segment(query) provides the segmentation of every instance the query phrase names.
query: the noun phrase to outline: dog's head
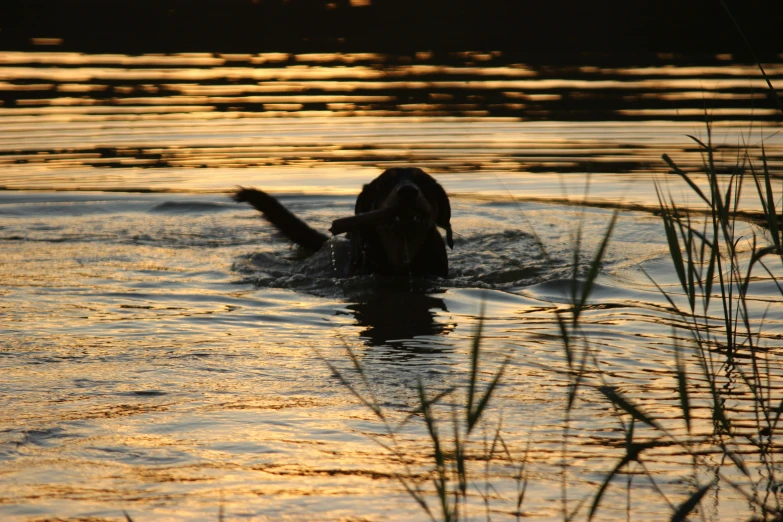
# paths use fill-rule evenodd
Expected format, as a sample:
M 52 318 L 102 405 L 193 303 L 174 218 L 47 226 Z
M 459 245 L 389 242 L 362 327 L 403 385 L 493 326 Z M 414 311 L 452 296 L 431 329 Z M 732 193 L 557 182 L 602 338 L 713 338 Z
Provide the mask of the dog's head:
M 413 264 L 426 265 L 428 260 L 416 260 L 421 256 L 433 256 L 432 250 L 438 247 L 432 243 L 439 242 L 441 251 L 443 242 L 435 227 L 445 229 L 447 245 L 453 249 L 453 238 L 450 222 L 451 212 L 449 200 L 443 188 L 430 176 L 419 168 L 392 168 L 387 170 L 369 184 L 365 185 L 356 202 L 355 213 L 359 214 L 377 210 L 389 209 L 391 218 L 381 221 L 372 231 L 362 231 L 359 236 L 365 248 L 369 247 L 373 256 L 386 258 L 375 262 L 388 262 L 389 272 L 402 273 Z M 445 262 L 445 250 L 442 255 Z

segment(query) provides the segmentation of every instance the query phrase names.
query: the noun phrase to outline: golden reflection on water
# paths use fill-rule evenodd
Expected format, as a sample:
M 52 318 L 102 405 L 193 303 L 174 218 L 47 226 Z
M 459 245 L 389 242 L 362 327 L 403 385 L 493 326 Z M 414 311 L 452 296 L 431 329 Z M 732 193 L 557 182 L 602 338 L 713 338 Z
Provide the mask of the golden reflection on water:
M 753 65 L 640 67 L 623 69 L 591 67 L 571 68 L 535 68 L 517 63 L 506 63 L 500 53 L 465 53 L 451 57 L 464 61 L 458 65 L 430 63 L 434 58 L 424 52 L 407 59 L 376 54 L 287 54 L 235 55 L 187 54 L 132 56 L 42 52 L 38 53 L 2 52 L 0 56 L 0 78 L 4 92 L 106 92 L 110 97 L 80 100 L 84 104 L 162 103 L 153 97 L 137 99 L 132 94 L 165 91 L 161 97 L 172 98 L 175 91 L 186 96 L 210 94 L 207 98 L 182 98 L 175 103 L 199 105 L 203 100 L 218 105 L 236 103 L 247 105 L 268 103 L 265 99 L 241 96 L 258 92 L 273 93 L 299 92 L 307 94 L 306 105 L 341 101 L 333 98 L 336 92 L 367 91 L 394 91 L 395 95 L 381 94 L 382 99 L 359 98 L 359 102 L 380 102 L 381 106 L 371 108 L 388 112 L 396 106 L 411 106 L 405 97 L 450 96 L 455 104 L 438 107 L 415 103 L 411 105 L 418 111 L 441 109 L 456 113 L 473 96 L 481 107 L 493 103 L 518 117 L 531 117 L 533 107 L 497 104 L 494 100 L 506 97 L 540 103 L 560 101 L 561 93 L 550 91 L 565 91 L 569 100 L 581 93 L 595 102 L 604 97 L 638 93 L 658 100 L 731 99 L 732 94 L 742 100 L 750 91 L 763 98 L 766 87 Z M 13 106 L 29 104 L 56 105 L 56 98 L 37 97 L 32 100 L 14 96 Z M 783 73 L 780 65 L 768 64 L 766 70 L 772 79 Z M 303 107 L 292 107 L 286 110 L 297 111 Z
M 581 223 L 588 252 L 604 230 L 610 211 L 566 205 L 586 198 L 625 209 L 600 283 L 583 319 L 604 375 L 679 438 L 688 436 L 676 395 L 671 325 L 686 326 L 640 272 L 641 266 L 669 291 L 678 287 L 670 268 L 662 266 L 666 247 L 657 218 L 641 211 L 655 206 L 654 176 L 664 177 L 660 154 L 669 152 L 690 173 L 698 172 L 701 156 L 684 134 L 701 135 L 704 100 L 720 103 L 710 114 L 737 118 L 714 126 L 722 147 L 746 138 L 747 123 L 770 112 L 746 107 L 764 90 L 752 66 L 626 69 L 583 67 L 578 75 L 503 62 L 498 53 L 465 53 L 462 65 L 432 63 L 428 53 L 402 59 L 373 54 L 119 56 L 64 53 L 1 53 L 0 185 L 10 190 L 80 190 L 86 201 L 68 192 L 58 204 L 47 192 L 5 192 L 0 223 L 3 246 L 0 309 L 13 335 L 3 350 L 6 424 L 0 430 L 3 472 L 13 483 L 0 499 L 3 506 L 31 503 L 65 517 L 94 511 L 117 517 L 126 506 L 138 521 L 152 515 L 211 516 L 224 501 L 232 515 L 342 518 L 392 513 L 399 519 L 425 518 L 394 477 L 406 467 L 365 435 L 390 442 L 373 415 L 343 388 L 312 349 L 347 370 L 346 342 L 354 349 L 392 421 L 406 421 L 398 438 L 407 466 L 424 485 L 431 476 L 431 448 L 425 426 L 415 414 L 417 380 L 423 379 L 433 393 L 464 384 L 478 305 L 486 300 L 484 385 L 507 354 L 513 355 L 489 418 L 503 421 L 512 456 L 500 456 L 487 472 L 478 441 L 469 463 L 476 472 L 497 480 L 496 502 L 509 514 L 514 508 L 514 472 L 528 441 L 529 494 L 525 516 L 559 520 L 562 483 L 574 505 L 591 494 L 622 455 L 626 444 L 616 411 L 592 388 L 604 384 L 593 374 L 570 421 L 566 469 L 563 464 L 563 416 L 569 371 L 558 326 L 576 223 Z M 233 206 L 221 192 L 240 184 L 317 197 L 293 202 L 320 228 L 351 207 L 351 196 L 383 167 L 413 163 L 434 172 L 452 194 L 457 247 L 450 257 L 457 282 L 423 304 L 395 297 L 383 302 L 346 302 L 342 295 L 309 293 L 287 269 L 293 256 L 249 211 Z M 692 471 L 690 456 L 674 445 L 661 445 L 646 453 L 648 468 L 675 504 L 708 479 Z M 771 395 L 780 395 L 778 289 L 765 277 L 750 282 L 761 297 L 752 303 L 751 317 L 764 320 Z M 654 521 L 672 513 L 647 482 L 628 494 L 619 481 L 611 485 L 602 515 L 623 520 L 628 497 L 635 515 Z M 692 406 L 694 450 L 712 458 L 714 425 L 707 399 L 698 393 Z M 727 405 L 742 436 L 759 431 L 747 391 L 737 391 Z M 745 512 L 746 498 L 721 490 L 721 515 Z M 770 166 L 781 166 L 781 138 L 771 131 L 764 136 Z M 382 320 L 391 315 L 423 320 L 402 333 Z M 537 258 L 529 230 L 539 233 L 552 258 Z M 642 469 L 632 462 L 622 478 L 643 481 Z M 688 359 L 689 372 L 701 392 L 697 361 Z M 639 425 L 637 440 L 652 440 L 656 434 Z M 725 148 L 719 158 L 730 166 L 736 150 Z M 719 385 L 739 390 L 728 370 Z M 483 514 L 482 500 L 475 496 L 470 509 Z M 448 422 L 452 411 L 446 403 L 438 413 Z M 755 458 L 750 444 L 735 449 Z M 323 284 L 350 293 L 329 278 Z
M 127 509 L 135 519 L 159 511 L 189 517 L 211 513 L 223 502 L 228 513 L 271 517 L 275 513 L 312 518 L 315 512 L 329 519 L 389 511 L 413 520 L 426 519 L 395 479 L 395 473 L 412 472 L 426 485 L 431 475 L 431 451 L 426 430 L 414 415 L 398 434 L 399 450 L 407 457 L 405 466 L 366 436 L 371 434 L 391 444 L 375 417 L 335 381 L 311 347 L 345 370 L 351 368 L 343 349 L 347 342 L 354 348 L 393 422 L 402 422 L 416 403 L 415 379 L 424 378 L 431 392 L 462 384 L 471 364 L 467 356 L 479 298 L 488 301 L 482 379 L 489 380 L 506 353 L 514 353 L 489 418 L 502 418 L 512 458 L 498 455 L 486 472 L 480 435 L 471 450 L 471 472 L 494 481 L 494 509 L 512 510 L 515 486 L 512 476 L 528 440 L 532 441 L 526 456 L 530 492 L 524 507 L 527 517 L 559 519 L 563 408 L 567 367 L 554 315 L 566 306 L 542 298 L 558 293 L 557 281 L 517 293 L 454 288 L 441 295 L 445 306 L 433 311 L 438 320 L 451 325 L 447 337 L 417 337 L 375 346 L 339 301 L 233 283 L 226 267 L 232 237 L 259 233 L 240 210 L 220 217 L 234 233 L 219 236 L 209 215 L 144 217 L 140 212 L 90 212 L 87 204 L 68 211 L 70 216 L 57 219 L 33 213 L 19 224 L 52 241 L 13 242 L 0 282 L 6 294 L 2 305 L 21 335 L 9 351 L 36 362 L 3 368 L 16 401 L 8 406 L 24 436 L 4 471 L 17 479 L 5 494 L 11 503 L 22 497 L 40 506 L 57 506 L 60 516 L 86 509 Z M 614 288 L 604 281 L 596 296 L 600 304 L 586 310 L 583 321 L 606 374 L 677 437 L 686 435 L 676 397 L 669 330 L 672 320 L 664 299 L 622 281 Z M 567 487 L 573 502 L 590 493 L 623 454 L 625 442 L 612 407 L 586 391 L 570 422 Z M 681 484 L 690 471 L 689 458 L 675 446 L 662 446 L 645 453 L 647 467 L 672 499 L 681 499 L 690 491 Z M 635 265 L 641 253 L 664 245 L 638 245 L 638 237 L 653 220 L 628 220 L 618 231 L 618 257 L 609 257 L 608 266 Z M 639 476 L 631 495 L 633 512 L 653 521 L 667 516 L 667 508 Z M 692 438 L 707 451 L 714 426 L 709 409 L 700 397 L 693 404 Z M 565 210 L 551 206 L 534 215 L 537 222 L 558 225 L 544 239 L 558 258 L 556 237 L 565 235 L 560 226 L 575 219 Z M 602 517 L 622 519 L 626 492 L 618 482 L 609 489 Z M 751 434 L 756 425 L 743 395 L 734 395 L 730 411 L 740 419 L 735 428 Z M 493 228 L 467 214 L 471 206 L 455 201 L 460 232 L 473 237 L 472 227 Z M 188 244 L 186 231 L 195 226 L 192 241 L 223 240 L 223 247 L 206 260 L 203 246 Z M 127 226 L 150 246 L 114 243 Z M 745 500 L 721 493 L 729 513 Z M 100 248 L 85 251 L 82 241 L 95 242 L 97 233 L 105 236 Z M 223 286 L 211 288 L 208 273 L 222 274 Z M 480 497 L 471 497 L 471 511 L 484 512 Z M 166 195 L 155 195 L 139 209 L 167 200 Z M 438 413 L 447 424 L 452 410 L 444 403 Z M 604 220 L 585 220 L 584 227 L 603 228 Z M 81 473 L 89 473 L 93 486 L 79 486 Z M 637 427 L 637 441 L 652 435 Z M 404 300 L 392 300 L 393 306 L 408 308 Z M 769 323 L 780 323 L 776 314 L 767 314 Z M 30 279 L 41 285 L 30 293 Z M 33 324 L 38 340 L 29 339 Z M 43 345 L 39 332 L 53 343 Z M 62 235 L 74 241 L 53 241 Z
M 116 189 L 126 184 L 137 189 L 214 190 L 229 177 L 245 183 L 247 174 L 228 174 L 217 169 L 254 168 L 260 177 L 249 181 L 268 183 L 264 169 L 291 167 L 379 168 L 409 162 L 443 173 L 481 171 L 510 180 L 512 176 L 543 172 L 580 175 L 609 173 L 647 177 L 661 169 L 660 153 L 683 151 L 684 134 L 702 134 L 704 114 L 738 123 L 719 123 L 732 138 L 744 132 L 753 120 L 774 118 L 777 109 L 762 106 L 767 89 L 752 65 L 666 66 L 619 69 L 610 67 L 540 67 L 511 62 L 500 53 L 457 52 L 442 64 L 431 52 L 402 57 L 370 53 L 225 55 L 202 53 L 133 56 L 46 52 L 0 52 L 0 93 L 5 94 L 0 111 L 0 185 L 7 188 Z M 771 164 L 780 160 L 774 133 L 764 143 Z M 681 166 L 688 172 L 698 171 L 698 159 L 689 155 Z M 782 66 L 771 64 L 766 68 L 773 81 L 783 73 Z M 550 190 L 526 194 L 533 197 L 554 197 Z M 205 168 L 197 174 L 183 174 L 186 168 Z M 614 120 L 587 125 L 584 120 Z M 106 167 L 126 172 L 98 172 Z M 173 169 L 144 172 L 146 168 Z M 433 132 L 444 138 L 433 141 Z

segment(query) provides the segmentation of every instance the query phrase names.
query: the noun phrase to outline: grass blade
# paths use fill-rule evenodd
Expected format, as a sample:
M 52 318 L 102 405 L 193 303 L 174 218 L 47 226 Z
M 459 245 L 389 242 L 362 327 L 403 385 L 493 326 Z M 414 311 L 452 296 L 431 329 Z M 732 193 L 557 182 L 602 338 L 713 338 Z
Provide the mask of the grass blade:
M 561 314 L 561 310 L 556 310 L 555 314 L 560 330 L 562 343 L 565 351 L 569 370 L 573 370 L 573 362 L 574 356 L 570 341 L 570 337 L 566 323 Z
M 585 305 L 591 293 L 595 281 L 599 273 L 602 260 L 606 250 L 615 225 L 619 215 L 619 211 L 615 211 L 605 232 L 598 250 L 590 265 L 587 276 L 582 286 L 579 298 L 579 302 L 574 304 L 573 319 L 574 324 L 578 323 L 579 316 Z
M 686 136 L 698 144 L 699 144 L 702 149 L 706 151 L 710 148 L 709 147 L 701 141 L 701 140 L 694 136 L 689 134 L 686 134 Z
M 726 456 L 728 456 L 737 467 L 746 477 L 750 478 L 751 476 L 749 471 L 745 465 L 740 455 L 736 453 L 731 451 L 722 443 L 721 448 Z
M 676 206 L 671 209 L 665 204 L 661 195 L 660 188 L 656 182 L 656 191 L 661 211 L 661 216 L 667 241 L 671 259 L 679 280 L 684 292 L 688 294 L 688 288 L 684 262 L 678 236 L 675 229 L 675 225 Z
M 332 363 L 325 359 L 322 359 L 332 373 L 344 387 L 346 387 L 362 404 L 373 412 L 380 420 L 385 421 L 385 417 L 382 410 L 380 408 L 374 401 L 370 401 L 360 394 L 352 384 Z
M 668 164 L 670 168 L 684 180 L 708 205 L 711 205 L 711 201 L 707 198 L 698 186 L 690 178 L 685 172 L 681 170 L 667 154 L 663 154 L 662 157 L 664 161 Z
M 467 415 L 468 431 L 472 428 L 473 424 L 471 421 L 474 409 L 473 405 L 474 403 L 476 391 L 476 385 L 478 377 L 478 365 L 483 326 L 485 311 L 485 302 L 482 300 L 477 326 L 472 340 L 471 355 L 471 370 L 469 376 L 469 382 L 467 398 L 467 404 L 466 411 Z
M 682 503 L 673 515 L 671 519 L 672 522 L 682 522 L 686 520 L 688 516 L 699 503 L 705 494 L 715 485 L 715 481 L 714 481 L 700 488 L 689 497 L 689 499 Z
M 779 253 L 783 250 L 781 247 L 781 238 L 778 221 L 777 213 L 775 207 L 775 200 L 773 190 L 771 184 L 771 177 L 768 168 L 767 159 L 764 146 L 762 141 L 762 160 L 764 171 L 764 176 L 767 204 L 765 207 L 765 211 L 770 234 L 773 238 L 773 242 Z
M 441 449 L 441 445 L 434 416 L 431 409 L 432 402 L 427 398 L 423 383 L 420 379 L 417 386 L 422 413 L 431 439 L 433 443 L 434 454 L 438 468 L 441 468 L 445 466 L 445 456 Z
M 510 361 L 510 357 L 507 357 L 503 363 L 492 381 L 487 388 L 486 392 L 484 393 L 474 411 L 468 411 L 468 421 L 467 432 L 470 433 L 482 416 L 484 410 L 487 405 L 503 374 L 507 365 Z
M 398 479 L 406 490 L 407 492 L 427 514 L 433 522 L 437 521 L 436 520 L 424 498 L 421 494 L 419 490 L 414 490 L 407 482 L 403 477 L 397 476 Z
M 713 247 L 712 245 L 709 245 L 710 258 L 705 279 L 704 304 L 705 314 L 709 308 L 712 293 L 712 289 L 715 277 L 715 273 L 717 258 L 719 254 L 718 249 Z M 706 222 L 705 227 L 706 229 Z
M 457 415 L 455 410 L 452 410 L 453 416 L 452 420 L 454 443 L 454 457 L 457 467 L 457 471 L 458 485 L 460 494 L 463 498 L 466 496 L 468 479 L 467 480 L 465 443 L 460 436 L 459 423 L 457 419 Z
M 630 455 L 625 455 L 604 480 L 594 498 L 588 516 L 588 521 L 592 519 L 597 509 L 608 486 L 611 481 L 623 467 L 631 461 Z
M 406 424 L 416 417 L 424 414 L 423 409 L 420 405 L 419 407 L 412 410 L 407 415 L 398 425 L 402 426 Z M 454 393 L 457 388 L 455 387 L 450 387 L 445 390 L 439 393 L 429 400 L 429 404 L 436 404 L 444 397 Z
M 419 399 L 426 426 L 433 445 L 433 455 L 435 459 L 437 475 L 433 480 L 434 485 L 440 501 L 444 520 L 449 521 L 453 519 L 453 513 L 449 501 L 449 495 L 447 490 L 448 480 L 446 469 L 446 459 L 438 432 L 435 418 L 431 408 L 432 403 L 427 397 L 423 383 L 420 379 L 418 382 L 418 389 Z
M 690 404 L 687 386 L 687 377 L 685 365 L 682 359 L 682 349 L 677 341 L 675 333 L 674 331 L 673 336 L 675 352 L 675 359 L 678 387 L 678 391 L 680 398 L 680 406 L 682 410 L 688 433 L 691 433 L 691 425 Z
M 633 418 L 659 430 L 664 431 L 662 427 L 653 419 L 644 413 L 637 407 L 617 391 L 615 387 L 611 386 L 599 386 L 598 390 L 615 405 L 627 413 Z

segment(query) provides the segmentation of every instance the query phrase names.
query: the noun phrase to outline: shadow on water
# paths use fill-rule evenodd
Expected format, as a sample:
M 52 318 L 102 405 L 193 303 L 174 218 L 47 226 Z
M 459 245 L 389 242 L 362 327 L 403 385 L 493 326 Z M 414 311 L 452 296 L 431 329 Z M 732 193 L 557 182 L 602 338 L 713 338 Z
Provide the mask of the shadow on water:
M 434 353 L 443 351 L 441 338 L 454 331 L 458 327 L 445 302 L 451 290 L 482 288 L 511 291 L 563 276 L 568 268 L 568 263 L 563 256 L 547 256 L 539 251 L 533 235 L 516 230 L 495 230 L 483 228 L 458 233 L 449 261 L 449 277 L 432 279 L 348 274 L 350 251 L 348 240 L 338 237 L 331 238 L 323 248 L 311 255 L 290 247 L 286 239 L 275 239 L 262 250 L 242 255 L 234 260 L 232 270 L 243 277 L 243 281 L 261 289 L 285 289 L 347 303 L 345 307 L 353 317 L 354 325 L 362 329 L 356 334 L 367 346 L 384 346 L 405 350 L 412 355 L 419 353 Z M 264 230 L 277 237 L 271 226 L 264 226 Z
M 397 348 L 404 348 L 412 355 L 419 353 L 432 353 L 440 351 L 437 344 L 416 340 L 422 336 L 441 336 L 449 334 L 457 325 L 450 322 L 444 322 L 438 318 L 438 312 L 449 312 L 443 299 L 427 294 L 407 292 L 394 292 L 392 293 L 382 293 L 367 301 L 351 304 L 346 307 L 353 313 L 357 325 L 364 328 L 358 335 L 370 346 L 389 346 Z
M 448 312 L 445 301 L 437 295 L 446 291 L 443 285 L 448 284 L 447 280 L 432 280 L 402 277 L 348 276 L 347 271 L 348 262 L 347 241 L 334 238 L 323 249 L 308 257 L 301 257 L 297 251 L 290 251 L 288 256 L 280 256 L 273 253 L 256 253 L 242 256 L 235 261 L 233 269 L 244 274 L 247 281 L 260 288 L 285 288 L 325 297 L 337 297 L 347 302 L 346 308 L 353 317 L 356 325 L 363 329 L 357 335 L 369 346 L 386 346 L 408 350 L 412 354 L 439 351 L 437 343 L 432 343 L 419 337 L 448 335 L 457 325 L 438 318 L 439 312 Z

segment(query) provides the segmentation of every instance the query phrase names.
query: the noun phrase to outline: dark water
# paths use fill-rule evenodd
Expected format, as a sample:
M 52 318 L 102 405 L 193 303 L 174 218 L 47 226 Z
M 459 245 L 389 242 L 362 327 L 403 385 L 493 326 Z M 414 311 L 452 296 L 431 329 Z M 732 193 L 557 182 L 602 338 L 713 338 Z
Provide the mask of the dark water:
M 485 305 L 483 376 L 488 379 L 507 355 L 511 359 L 488 419 L 502 418 L 502 433 L 516 460 L 528 448 L 526 518 L 561 519 L 563 499 L 584 518 L 599 484 L 623 454 L 624 437 L 611 406 L 594 388 L 585 390 L 572 414 L 564 468 L 563 431 L 568 379 L 556 313 L 565 310 L 578 229 L 583 237 L 582 275 L 615 209 L 622 211 L 583 322 L 603 377 L 662 421 L 676 438 L 688 436 L 678 411 L 671 306 L 645 274 L 676 295 L 679 287 L 668 257 L 652 181 L 658 180 L 684 205 L 699 208 L 697 197 L 669 173 L 659 156 L 666 152 L 691 173 L 703 161 L 690 134 L 707 141 L 704 112 L 714 117 L 712 142 L 727 173 L 737 164 L 736 145 L 764 143 L 770 167 L 779 173 L 782 143 L 761 81 L 751 65 L 631 69 L 534 67 L 504 61 L 500 53 L 470 53 L 443 65 L 423 54 L 406 60 L 382 55 L 88 55 L 57 53 L 0 53 L 0 205 L 0 317 L 1 327 L 0 515 L 10 520 L 119 519 L 124 509 L 136 520 L 216 520 L 221 505 L 228 519 L 279 520 L 428 519 L 396 480 L 400 463 L 366 435 L 382 431 L 374 416 L 332 376 L 323 359 L 345 370 L 350 346 L 364 365 L 372 390 L 395 420 L 415 407 L 418 380 L 434 391 L 465 386 L 470 348 L 482 301 Z M 227 195 L 237 185 L 266 188 L 318 229 L 326 230 L 333 219 L 350 214 L 358 189 L 386 167 L 415 164 L 432 173 L 451 195 L 455 241 L 448 280 L 420 281 L 336 277 L 330 249 L 306 260 L 246 207 L 232 202 Z M 660 447 L 645 463 L 657 486 L 636 467 L 612 484 L 598 513 L 601 519 L 661 520 L 720 467 L 707 400 L 703 394 L 694 399 L 694 439 L 707 464 L 697 468 L 679 446 Z M 783 320 L 779 291 L 766 275 L 751 281 L 753 320 L 762 327 L 772 384 L 782 382 L 777 357 Z M 511 462 L 501 461 L 487 472 L 493 482 L 492 519 L 513 519 L 515 487 Z M 742 494 L 723 486 L 701 504 L 705 519 L 748 519 L 754 512 Z M 424 423 L 409 422 L 399 439 L 416 473 L 429 469 L 429 449 Z M 732 399 L 742 433 L 753 433 L 751 401 L 739 392 Z M 724 466 L 725 478 L 767 487 L 775 481 L 755 471 L 751 480 Z M 469 515 L 484 520 L 483 499 L 474 492 Z M 747 185 L 742 206 L 753 209 L 754 189 Z M 751 445 L 734 448 L 755 464 Z M 740 223 L 745 238 L 764 230 Z M 766 70 L 777 80 L 783 70 L 770 63 Z M 675 335 L 689 347 L 687 329 Z

